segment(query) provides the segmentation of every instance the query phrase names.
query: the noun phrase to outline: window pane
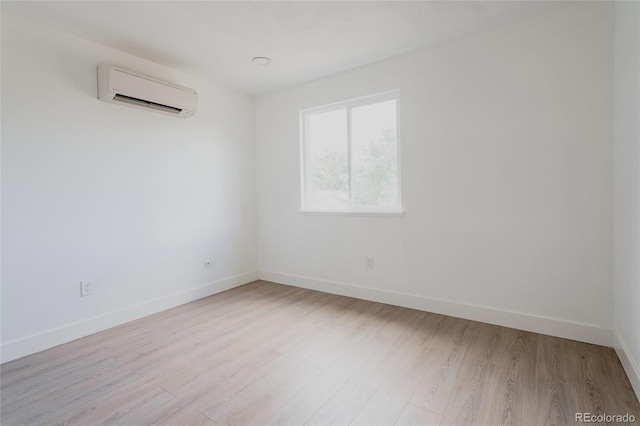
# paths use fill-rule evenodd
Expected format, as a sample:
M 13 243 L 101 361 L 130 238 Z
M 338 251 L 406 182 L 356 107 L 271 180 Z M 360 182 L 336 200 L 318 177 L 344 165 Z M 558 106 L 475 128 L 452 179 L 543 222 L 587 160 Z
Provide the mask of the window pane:
M 353 163 L 355 206 L 398 207 L 398 167 L 396 129 L 396 100 L 390 100 L 383 102 L 357 107 L 351 109 L 352 143 L 352 159 Z
M 347 121 L 346 108 L 320 113 L 308 116 L 308 158 L 310 169 L 307 204 L 308 208 L 325 210 L 330 209 L 349 209 L 349 201 Z

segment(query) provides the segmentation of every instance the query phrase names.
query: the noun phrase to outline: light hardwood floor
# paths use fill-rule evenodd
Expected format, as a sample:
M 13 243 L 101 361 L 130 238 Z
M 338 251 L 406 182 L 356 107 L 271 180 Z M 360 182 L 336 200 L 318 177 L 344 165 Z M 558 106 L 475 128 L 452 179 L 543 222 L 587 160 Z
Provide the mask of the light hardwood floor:
M 317 425 L 413 425 L 573 425 L 575 413 L 633 414 L 640 425 L 640 405 L 613 349 L 430 313 L 259 281 L 1 365 L 1 420 L 3 425 L 34 424 L 119 425 L 142 424 L 190 425 L 264 424 Z

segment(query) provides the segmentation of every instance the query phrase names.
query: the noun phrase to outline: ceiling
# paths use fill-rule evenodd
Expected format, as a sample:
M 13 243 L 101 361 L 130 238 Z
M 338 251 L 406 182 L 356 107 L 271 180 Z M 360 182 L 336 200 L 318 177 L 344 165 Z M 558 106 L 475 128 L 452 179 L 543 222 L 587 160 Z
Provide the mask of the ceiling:
M 481 31 L 558 7 L 556 2 L 498 1 L 395 1 L 157 1 L 2 1 L 2 12 L 49 26 L 187 73 L 211 79 L 248 94 L 260 94 L 369 64 L 438 43 Z M 251 63 L 251 57 L 266 56 L 272 59 L 271 65 L 262 66 Z

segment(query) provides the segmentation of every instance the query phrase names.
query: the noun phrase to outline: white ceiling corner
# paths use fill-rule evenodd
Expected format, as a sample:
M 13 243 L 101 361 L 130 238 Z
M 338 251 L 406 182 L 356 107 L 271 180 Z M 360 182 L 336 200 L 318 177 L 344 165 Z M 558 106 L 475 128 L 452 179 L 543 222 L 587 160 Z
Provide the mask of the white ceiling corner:
M 438 43 L 491 28 L 558 6 L 553 2 L 501 1 L 397 1 L 2 1 L 2 12 L 40 23 L 187 73 L 211 78 L 230 87 L 251 94 L 264 93 L 390 58 Z M 269 66 L 256 66 L 250 62 L 254 56 L 267 56 L 273 60 Z

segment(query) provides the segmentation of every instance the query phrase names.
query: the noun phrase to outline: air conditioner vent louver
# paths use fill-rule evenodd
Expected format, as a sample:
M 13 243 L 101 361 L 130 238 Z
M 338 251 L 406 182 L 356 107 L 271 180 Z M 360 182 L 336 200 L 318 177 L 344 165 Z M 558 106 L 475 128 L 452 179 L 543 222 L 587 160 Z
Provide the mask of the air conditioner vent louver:
M 182 109 L 160 104 L 153 102 L 140 99 L 124 95 L 117 94 L 114 96 L 114 100 L 129 103 L 135 105 L 156 109 L 174 114 L 178 114 L 183 111 Z
M 184 118 L 191 117 L 197 110 L 197 94 L 194 90 L 148 77 L 107 64 L 99 64 L 98 69 L 98 99 L 108 102 L 124 104 L 133 107 L 162 113 Z

